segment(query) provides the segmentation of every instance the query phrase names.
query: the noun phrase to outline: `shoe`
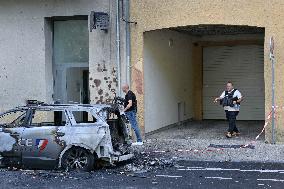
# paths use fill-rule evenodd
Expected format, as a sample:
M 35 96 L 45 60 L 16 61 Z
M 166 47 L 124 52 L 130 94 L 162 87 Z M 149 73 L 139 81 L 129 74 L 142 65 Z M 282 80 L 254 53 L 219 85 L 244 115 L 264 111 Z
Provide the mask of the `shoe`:
M 233 131 L 232 136 L 239 136 L 240 134 L 240 132 L 234 132 Z
M 229 131 L 225 136 L 228 138 L 232 138 L 232 135 Z
M 132 146 L 139 146 L 143 145 L 143 142 L 136 142 L 132 143 Z

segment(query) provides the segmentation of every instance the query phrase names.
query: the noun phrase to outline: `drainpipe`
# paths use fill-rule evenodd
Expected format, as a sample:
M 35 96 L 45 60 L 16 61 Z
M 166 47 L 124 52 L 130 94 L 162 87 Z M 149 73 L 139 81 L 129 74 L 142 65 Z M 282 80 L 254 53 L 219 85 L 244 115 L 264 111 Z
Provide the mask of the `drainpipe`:
M 120 4 L 119 6 L 120 0 L 116 0 L 116 48 L 117 54 L 116 52 L 117 58 L 116 62 L 117 64 L 117 74 L 118 90 L 118 96 L 121 96 L 121 65 L 120 48 Z
M 125 22 L 126 38 L 126 81 L 130 88 L 131 88 L 131 73 L 130 58 L 131 52 L 130 47 L 131 49 L 130 38 L 130 24 L 129 20 L 130 20 L 129 10 L 130 4 L 130 0 L 125 0 L 125 18 L 127 22 Z
M 272 65 L 272 119 L 271 117 L 272 121 L 272 144 L 275 144 L 276 142 L 275 133 L 276 135 L 275 130 L 275 64 L 274 47 L 274 40 L 272 36 L 270 39 L 270 58 Z

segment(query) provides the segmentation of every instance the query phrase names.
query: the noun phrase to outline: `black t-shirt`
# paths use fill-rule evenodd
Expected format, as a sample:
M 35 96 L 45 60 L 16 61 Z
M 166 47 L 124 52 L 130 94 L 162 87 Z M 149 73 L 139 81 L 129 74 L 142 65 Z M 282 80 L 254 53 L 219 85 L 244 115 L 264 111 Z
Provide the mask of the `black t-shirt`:
M 131 91 L 129 90 L 125 96 L 124 108 L 126 108 L 127 104 L 128 106 L 128 101 L 131 100 L 132 100 L 132 106 L 127 110 L 125 111 L 137 111 L 137 103 L 135 94 Z

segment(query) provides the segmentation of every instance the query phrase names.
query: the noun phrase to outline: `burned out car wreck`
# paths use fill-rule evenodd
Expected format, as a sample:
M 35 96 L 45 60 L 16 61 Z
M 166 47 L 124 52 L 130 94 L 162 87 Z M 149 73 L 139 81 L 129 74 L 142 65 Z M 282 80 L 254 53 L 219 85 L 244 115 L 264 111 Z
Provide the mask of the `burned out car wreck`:
M 133 157 L 130 148 L 131 144 L 128 133 L 127 121 L 124 115 L 119 110 L 119 104 L 115 103 L 108 105 L 59 104 L 46 104 L 37 102 L 33 102 L 25 106 L 21 106 L 0 114 L 0 144 L 1 166 L 11 166 L 24 168 L 47 169 L 81 170 L 88 171 L 93 169 L 97 162 L 105 162 L 109 164 L 114 164 L 117 162 L 127 160 Z

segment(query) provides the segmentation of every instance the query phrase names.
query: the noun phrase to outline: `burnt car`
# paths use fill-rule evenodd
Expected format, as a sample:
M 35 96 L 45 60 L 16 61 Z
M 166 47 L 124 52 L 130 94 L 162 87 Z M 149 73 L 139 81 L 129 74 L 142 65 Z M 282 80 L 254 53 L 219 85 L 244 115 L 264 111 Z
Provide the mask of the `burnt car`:
M 131 145 L 127 124 L 129 124 L 122 112 L 119 111 L 119 104 L 115 103 L 108 105 L 70 104 L 47 104 L 35 102 L 15 108 L 0 114 L 0 145 L 1 165 L 25 168 L 44 169 L 56 169 L 61 168 L 65 170 L 80 170 L 89 171 L 93 169 L 97 162 L 102 161 L 111 164 L 129 159 L 133 157 L 130 147 Z

